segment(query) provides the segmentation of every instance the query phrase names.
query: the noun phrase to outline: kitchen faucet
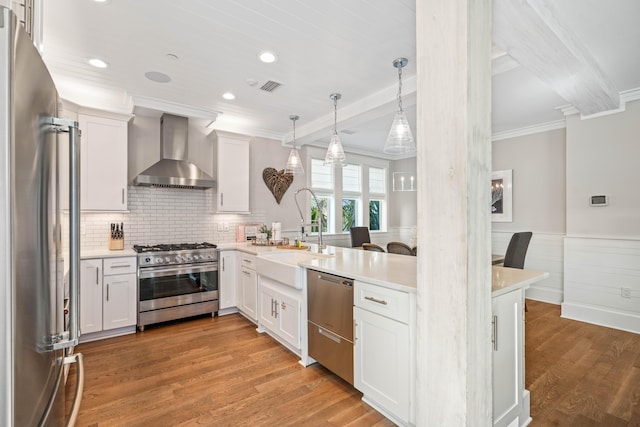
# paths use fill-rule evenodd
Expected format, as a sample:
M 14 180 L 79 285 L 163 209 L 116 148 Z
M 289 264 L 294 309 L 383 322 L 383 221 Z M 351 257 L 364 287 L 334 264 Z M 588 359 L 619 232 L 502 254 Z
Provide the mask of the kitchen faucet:
M 294 198 L 295 202 L 301 218 L 301 230 L 304 237 L 304 228 L 305 224 L 303 215 L 297 199 L 297 195 L 302 191 L 308 191 L 313 197 L 318 208 L 318 213 L 319 219 L 317 220 L 318 228 L 318 252 L 320 253 L 324 248 L 322 236 L 322 213 L 321 209 L 320 204 L 314 192 L 310 188 L 306 187 L 303 187 L 295 191 Z M 313 225 L 314 221 L 312 221 L 307 225 Z

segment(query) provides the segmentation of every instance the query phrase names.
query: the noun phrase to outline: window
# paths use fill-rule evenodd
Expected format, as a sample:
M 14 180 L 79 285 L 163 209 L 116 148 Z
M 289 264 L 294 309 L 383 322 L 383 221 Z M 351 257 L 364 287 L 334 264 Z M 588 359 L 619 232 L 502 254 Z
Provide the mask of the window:
M 348 232 L 351 227 L 360 225 L 363 223 L 361 211 L 362 188 L 361 179 L 361 165 L 350 164 L 342 167 L 342 188 L 343 192 L 342 205 L 342 232 Z
M 369 193 L 370 197 L 369 202 L 369 226 L 370 230 L 381 231 L 386 230 L 386 170 L 382 168 L 370 167 L 369 170 Z
M 352 154 L 348 155 L 349 164 L 342 168 L 338 167 L 324 166 L 324 150 L 310 147 L 307 150 L 309 165 L 308 184 L 317 197 L 319 206 L 310 197 L 310 218 L 316 221 L 320 215 L 324 224 L 323 232 L 332 233 L 347 233 L 352 226 L 368 226 L 373 231 L 386 231 L 387 185 L 388 161 L 375 158 Z M 312 231 L 317 233 L 317 226 L 313 226 Z

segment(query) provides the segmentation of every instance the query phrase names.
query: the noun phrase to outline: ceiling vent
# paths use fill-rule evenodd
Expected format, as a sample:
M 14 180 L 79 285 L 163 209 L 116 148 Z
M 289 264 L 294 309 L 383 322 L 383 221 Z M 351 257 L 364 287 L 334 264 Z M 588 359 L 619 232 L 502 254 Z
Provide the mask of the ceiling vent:
M 281 86 L 281 84 L 277 82 L 269 80 L 264 85 L 259 88 L 262 90 L 268 92 L 273 92 L 273 91 Z

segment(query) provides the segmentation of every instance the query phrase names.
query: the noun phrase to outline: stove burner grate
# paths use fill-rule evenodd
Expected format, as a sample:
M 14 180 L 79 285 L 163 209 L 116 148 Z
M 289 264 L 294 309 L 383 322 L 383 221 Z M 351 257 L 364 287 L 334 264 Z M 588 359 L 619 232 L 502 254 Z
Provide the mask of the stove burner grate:
M 188 250 L 205 249 L 216 248 L 217 245 L 206 242 L 200 243 L 192 243 L 170 244 L 142 245 L 133 245 L 133 250 L 138 253 L 151 252 L 164 252 L 173 251 Z

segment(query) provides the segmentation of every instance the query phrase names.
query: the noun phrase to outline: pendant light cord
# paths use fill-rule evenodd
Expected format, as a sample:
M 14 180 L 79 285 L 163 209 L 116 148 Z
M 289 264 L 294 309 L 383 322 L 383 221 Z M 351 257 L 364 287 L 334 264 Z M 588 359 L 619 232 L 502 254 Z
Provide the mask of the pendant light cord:
M 337 97 L 334 97 L 334 135 L 337 135 Z
M 401 112 L 403 111 L 402 104 L 401 92 L 402 88 L 402 67 L 398 67 L 398 76 L 399 80 L 398 93 L 397 97 L 398 99 L 399 111 Z
M 296 147 L 296 143 L 295 145 L 296 140 L 295 135 L 295 125 L 296 119 L 292 119 L 293 123 L 293 146 L 294 150 Z

